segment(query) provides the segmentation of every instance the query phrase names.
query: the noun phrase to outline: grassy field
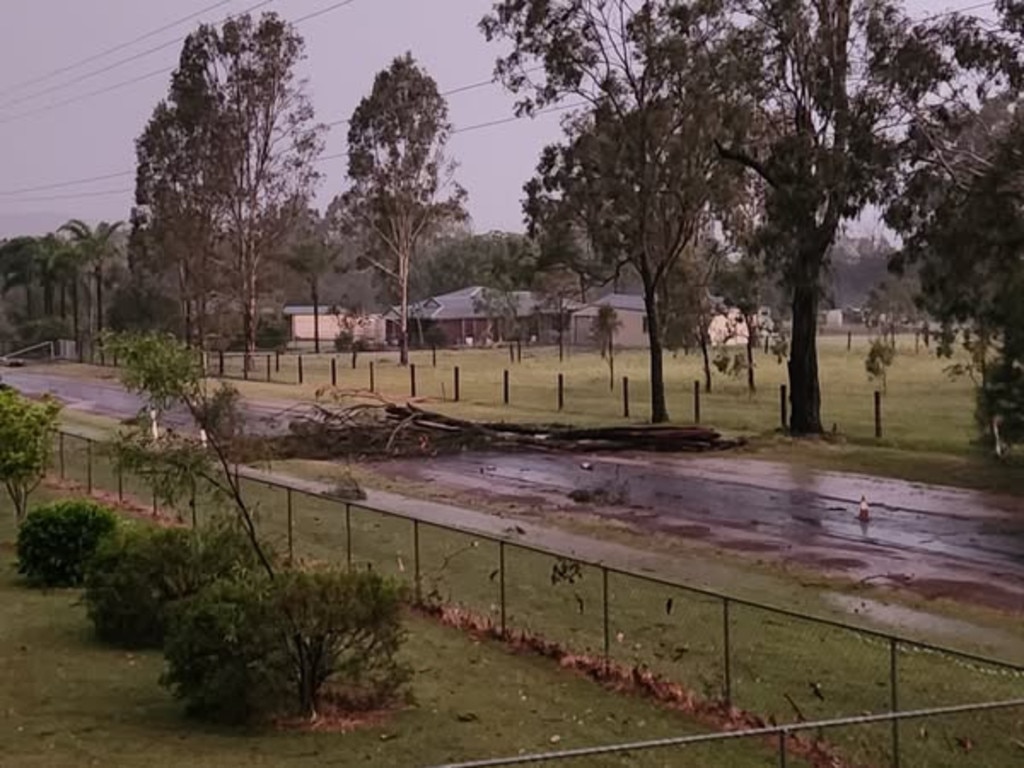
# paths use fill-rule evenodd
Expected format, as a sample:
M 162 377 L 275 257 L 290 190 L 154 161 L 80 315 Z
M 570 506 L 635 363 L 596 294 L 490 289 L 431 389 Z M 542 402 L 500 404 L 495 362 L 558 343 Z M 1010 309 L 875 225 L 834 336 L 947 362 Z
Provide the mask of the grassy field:
M 883 711 L 890 707 L 890 647 L 886 641 L 733 603 L 730 612 L 730 674 L 734 704 L 782 722 Z M 701 697 L 720 697 L 725 679 L 723 608 L 719 600 L 628 576 L 611 573 L 608 580 L 610 654 L 616 662 L 641 665 L 682 683 Z M 505 604 L 507 627 L 531 631 L 579 652 L 602 653 L 604 641 L 603 584 L 600 570 L 582 565 L 570 580 L 551 579 L 559 559 L 508 545 L 505 560 Z M 299 496 L 293 508 L 294 544 L 297 556 L 345 563 L 351 555 L 352 567 L 366 567 L 410 581 L 418 564 L 412 523 L 352 506 L 347 525 L 343 506 L 321 498 Z M 420 525 L 418 563 L 424 597 L 468 608 L 500 623 L 501 599 L 498 545 L 466 535 Z M 903 742 L 902 765 L 942 768 L 969 764 L 1010 765 L 1021 756 L 1018 741 L 1024 741 L 1024 712 L 961 716 L 908 729 Z M 1024 694 L 1024 681 L 1019 675 L 903 646 L 897 654 L 899 702 L 904 709 L 1016 697 Z M 250 482 L 246 494 L 258 505 L 262 532 L 280 548 L 287 548 L 287 508 L 285 492 Z M 832 735 L 849 756 L 868 764 L 887 763 L 888 728 L 874 725 Z M 110 469 L 98 461 L 92 475 L 95 486 L 112 489 L 116 482 Z M 69 448 L 68 473 L 81 481 L 85 455 Z M 974 745 L 967 763 L 955 739 L 968 737 Z M 147 499 L 145 488 L 127 483 L 128 492 Z
M 412 705 L 351 733 L 237 732 L 212 729 L 184 719 L 179 705 L 157 683 L 163 664 L 158 654 L 116 652 L 93 641 L 77 592 L 28 590 L 15 579 L 10 508 L 0 506 L 0 766 L 15 768 L 66 768 L 89 765 L 123 768 L 175 765 L 215 768 L 383 765 L 390 766 L 428 766 L 461 759 L 568 748 L 694 733 L 704 730 L 680 714 L 634 697 L 613 693 L 544 659 L 516 654 L 500 644 L 479 641 L 425 619 L 410 618 L 405 660 L 415 669 Z M 714 768 L 760 768 L 776 764 L 770 747 L 758 741 L 689 748 L 687 758 Z M 663 751 L 622 758 L 589 760 L 585 765 L 654 768 L 675 764 L 680 753 Z
M 576 351 L 559 363 L 557 350 L 522 348 L 522 362 L 510 363 L 508 349 L 437 351 L 435 368 L 431 351 L 412 351 L 411 361 L 416 367 L 416 394 L 462 415 L 544 421 L 561 420 L 579 423 L 616 422 L 623 418 L 622 376 L 629 376 L 630 418 L 643 421 L 649 414 L 648 360 L 645 351 L 622 351 L 615 356 L 615 391 L 610 390 L 608 365 L 594 351 Z M 950 362 L 936 358 L 934 348 L 916 347 L 914 337 L 898 337 L 898 351 L 883 398 L 883 444 L 899 448 L 954 453 L 969 451 L 974 435 L 972 384 L 968 379 L 952 380 L 944 371 Z M 399 367 L 393 353 L 363 353 L 353 370 L 351 355 L 303 355 L 303 387 L 298 386 L 297 356 L 291 355 L 270 358 L 270 379 L 279 385 L 266 387 L 267 356 L 257 356 L 250 374 L 251 392 L 264 397 L 310 396 L 331 384 L 331 359 L 335 359 L 337 387 L 344 389 L 369 389 L 369 362 L 374 364 L 374 389 L 391 398 L 411 396 L 410 370 Z M 869 340 L 857 336 L 848 352 L 846 337 L 823 336 L 819 343 L 824 424 L 854 441 L 874 444 L 873 391 L 881 386 L 869 379 L 863 367 Z M 779 387 L 786 382 L 786 367 L 773 356 L 758 353 L 756 364 L 758 392 L 751 398 L 744 378 L 729 378 L 715 371 L 712 394 L 701 394 L 701 421 L 729 431 L 764 434 L 780 427 Z M 693 382 L 703 378 L 699 355 L 668 355 L 665 364 L 670 415 L 678 422 L 693 421 Z M 229 354 L 225 359 L 225 375 L 242 379 L 242 357 Z M 565 411 L 557 412 L 557 375 L 561 372 L 565 382 Z M 503 371 L 509 370 L 510 405 L 503 405 Z M 454 405 L 454 366 L 460 369 L 460 404 Z M 209 370 L 215 374 L 219 367 L 216 355 L 210 355 Z

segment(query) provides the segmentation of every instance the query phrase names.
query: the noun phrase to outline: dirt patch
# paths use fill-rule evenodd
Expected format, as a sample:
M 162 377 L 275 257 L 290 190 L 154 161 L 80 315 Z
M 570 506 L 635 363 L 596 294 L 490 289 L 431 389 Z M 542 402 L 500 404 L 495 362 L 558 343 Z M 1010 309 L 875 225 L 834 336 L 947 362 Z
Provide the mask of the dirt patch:
M 861 570 L 867 567 L 867 563 L 863 561 L 851 558 L 834 557 L 824 556 L 817 556 L 808 554 L 790 558 L 789 560 L 798 564 L 810 566 L 813 568 L 828 571 L 856 571 Z
M 1024 600 L 1019 593 L 1012 592 L 990 582 L 984 583 L 966 580 L 958 580 L 935 578 L 912 579 L 906 586 L 929 600 L 944 598 L 959 601 L 980 604 L 1005 610 L 1019 612 L 1024 608 Z
M 730 541 L 721 542 L 721 546 L 726 549 L 743 552 L 776 552 L 781 548 L 776 544 L 762 541 L 742 540 Z

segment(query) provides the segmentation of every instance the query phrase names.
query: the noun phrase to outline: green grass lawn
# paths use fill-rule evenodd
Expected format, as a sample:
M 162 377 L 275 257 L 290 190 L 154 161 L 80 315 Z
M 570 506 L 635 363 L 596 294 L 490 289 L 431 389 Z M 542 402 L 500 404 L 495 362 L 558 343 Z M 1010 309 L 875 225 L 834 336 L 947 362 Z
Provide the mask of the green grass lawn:
M 734 604 L 730 616 L 730 665 L 733 701 L 737 706 L 783 722 L 885 711 L 891 701 L 889 644 L 842 630 Z M 725 675 L 722 602 L 635 577 L 613 574 L 608 579 L 610 653 L 615 662 L 644 665 L 709 699 L 721 696 Z M 551 581 L 555 557 L 509 546 L 505 558 L 505 610 L 508 629 L 525 629 L 580 652 L 601 653 L 604 645 L 603 586 L 600 570 L 583 565 L 572 583 Z M 295 495 L 292 513 L 296 556 L 345 563 L 351 554 L 352 567 L 367 567 L 412 582 L 418 564 L 412 523 L 352 506 L 347 524 L 343 505 L 320 498 Z M 500 623 L 501 607 L 498 545 L 466 535 L 420 525 L 418 562 L 423 594 L 446 603 L 461 605 Z M 1009 765 L 1021 756 L 1018 741 L 1024 741 L 1024 712 L 962 716 L 928 725 L 923 732 L 910 727 L 903 744 L 903 765 L 942 768 L 968 764 Z M 900 707 L 917 708 L 1024 696 L 1024 678 L 943 656 L 903 647 L 898 654 Z M 280 550 L 288 547 L 286 493 L 249 482 L 245 491 L 258 508 L 261 530 Z M 869 764 L 886 762 L 888 729 L 878 726 L 837 733 L 833 737 L 852 757 Z M 108 466 L 98 461 L 92 474 L 95 487 L 113 489 L 115 480 Z M 68 451 L 68 473 L 81 481 L 85 455 L 73 448 Z M 978 763 L 964 763 L 954 744 L 957 737 L 970 738 L 975 745 L 970 757 Z M 820 686 L 824 699 L 813 696 L 812 682 Z M 143 487 L 136 490 L 141 499 L 148 498 Z
M 404 656 L 414 669 L 413 704 L 373 724 L 349 733 L 265 731 L 237 732 L 213 729 L 185 719 L 177 702 L 156 683 L 163 667 L 159 654 L 115 651 L 94 642 L 76 591 L 30 591 L 15 578 L 10 508 L 0 503 L 0 766 L 15 768 L 141 767 L 188 765 L 196 768 L 334 766 L 429 766 L 456 760 L 594 745 L 695 733 L 704 730 L 680 714 L 635 697 L 613 693 L 544 659 L 515 654 L 500 644 L 480 641 L 426 619 L 410 618 Z M 759 742 L 740 742 L 686 749 L 686 759 L 711 768 L 760 768 L 777 764 L 769 745 Z M 587 760 L 585 765 L 653 768 L 678 764 L 680 751 L 660 751 L 625 757 Z

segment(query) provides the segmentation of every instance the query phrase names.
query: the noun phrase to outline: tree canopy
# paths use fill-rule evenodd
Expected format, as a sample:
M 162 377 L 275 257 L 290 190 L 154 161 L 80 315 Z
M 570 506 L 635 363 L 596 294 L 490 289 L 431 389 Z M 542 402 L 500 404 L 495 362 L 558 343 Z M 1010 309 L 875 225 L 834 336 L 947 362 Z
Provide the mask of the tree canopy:
M 410 276 L 413 264 L 425 239 L 445 224 L 465 218 L 465 191 L 454 180 L 456 165 L 447 153 L 447 143 L 452 131 L 446 103 L 433 78 L 408 54 L 395 59 L 389 68 L 377 74 L 370 93 L 358 104 L 349 122 L 348 149 L 349 189 L 332 204 L 333 214 L 349 232 L 364 232 L 369 246 L 365 259 L 385 278 L 396 285 L 400 310 L 399 328 L 402 364 L 408 364 L 408 316 Z

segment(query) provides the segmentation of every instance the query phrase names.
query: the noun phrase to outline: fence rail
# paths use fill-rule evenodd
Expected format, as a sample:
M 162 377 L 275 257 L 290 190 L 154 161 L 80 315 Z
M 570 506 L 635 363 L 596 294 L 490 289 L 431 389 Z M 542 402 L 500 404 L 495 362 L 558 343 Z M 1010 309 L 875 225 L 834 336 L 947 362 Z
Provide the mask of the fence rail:
M 1024 708 L 1024 697 L 1011 700 L 851 717 L 735 731 L 711 733 L 556 751 L 444 764 L 434 768 L 490 768 L 570 760 L 587 757 L 643 751 L 749 739 L 775 737 L 777 741 L 777 757 L 781 768 L 786 768 L 790 737 L 805 731 L 823 731 L 843 727 L 887 723 L 895 726 L 905 721 L 925 719 L 951 715 Z
M 245 465 L 235 468 L 258 509 L 260 531 L 292 558 L 342 559 L 349 568 L 369 567 L 412 583 L 417 599 L 459 605 L 489 618 L 504 637 L 521 629 L 612 663 L 643 667 L 665 678 L 686 682 L 692 691 L 703 686 L 703 697 L 765 715 L 793 710 L 795 720 L 805 719 L 793 696 L 810 684 L 821 701 L 808 703 L 830 716 L 867 712 L 917 711 L 933 705 L 989 702 L 1021 695 L 1024 665 L 915 640 L 900 635 L 767 604 L 642 573 L 567 551 L 455 524 L 440 524 L 425 511 L 385 509 L 336 497 L 326 485 L 275 475 Z M 57 464 L 62 478 L 81 481 L 89 492 L 99 489 L 152 502 L 154 513 L 159 505 L 155 493 L 137 478 L 126 478 L 116 465 L 96 460 L 103 454 L 93 437 L 64 430 L 59 434 Z M 900 765 L 900 756 L 921 746 L 901 744 L 897 727 L 886 736 L 893 767 Z M 201 517 L 194 494 L 185 513 L 197 525 Z M 783 728 L 788 733 L 805 727 L 794 721 Z M 1011 753 L 1019 758 L 1021 747 L 1010 747 Z

